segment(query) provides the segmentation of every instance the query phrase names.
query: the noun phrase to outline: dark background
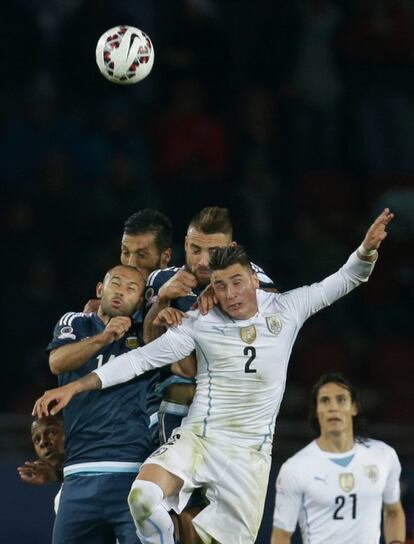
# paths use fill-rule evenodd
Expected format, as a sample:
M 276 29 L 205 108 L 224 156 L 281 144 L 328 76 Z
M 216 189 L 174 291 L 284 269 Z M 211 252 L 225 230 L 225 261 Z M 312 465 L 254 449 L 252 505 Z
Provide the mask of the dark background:
M 238 0 L 32 1 L 16 0 L 3 8 L 0 105 L 1 224 L 4 246 L 1 274 L 3 308 L 0 419 L 2 434 L 0 453 L 17 503 L 34 500 L 38 509 L 52 510 L 44 490 L 32 489 L 10 476 L 9 468 L 30 456 L 29 415 L 33 402 L 44 389 L 55 385 L 44 351 L 57 319 L 68 310 L 80 311 L 105 271 L 119 260 L 119 244 L 125 218 L 147 205 L 164 211 L 174 223 L 174 264 L 182 264 L 184 231 L 193 214 L 206 205 L 229 206 L 235 227 L 235 239 L 249 249 L 252 260 L 263 267 L 282 291 L 318 280 L 337 269 L 361 241 L 366 228 L 386 205 L 396 213 L 370 283 L 309 321 L 301 332 L 292 356 L 287 390 L 276 434 L 275 462 L 277 466 L 310 439 L 305 423 L 309 388 L 322 372 L 342 369 L 359 387 L 373 434 L 397 448 L 403 463 L 404 495 L 409 531 L 413 532 L 414 399 L 412 313 L 414 202 L 414 3 L 402 0 L 302 0 L 249 2 Z M 143 29 L 153 40 L 156 56 L 153 71 L 144 82 L 127 87 L 111 84 L 99 74 L 94 59 L 96 42 L 105 29 L 124 23 Z M 268 526 L 258 541 L 267 542 Z M 22 533 L 15 541 L 26 542 Z

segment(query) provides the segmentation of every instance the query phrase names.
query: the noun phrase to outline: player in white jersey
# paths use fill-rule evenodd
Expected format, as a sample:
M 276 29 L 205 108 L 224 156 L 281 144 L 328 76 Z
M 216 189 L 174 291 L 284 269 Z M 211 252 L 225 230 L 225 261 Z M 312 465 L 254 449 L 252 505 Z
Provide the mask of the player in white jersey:
M 204 317 L 199 311 L 189 312 L 180 326 L 170 329 L 154 342 L 116 358 L 91 374 L 60 388 L 48 391 L 35 403 L 34 411 L 38 416 L 55 414 L 67 404 L 73 396 L 87 390 L 104 388 L 124 382 L 150 369 L 160 367 L 182 359 L 195 350 L 197 355 L 196 394 L 187 416 L 168 442 L 147 459 L 133 485 L 128 499 L 140 539 L 146 544 L 173 544 L 171 519 L 167 512 L 171 506 L 180 513 L 193 489 L 204 487 L 209 504 L 192 522 L 204 543 L 239 544 L 253 544 L 261 521 L 270 467 L 273 429 L 285 387 L 288 362 L 295 338 L 306 319 L 368 280 L 377 257 L 377 250 L 387 234 L 386 228 L 394 215 L 385 208 L 368 230 L 362 244 L 341 269 L 321 282 L 284 293 L 269 293 L 257 289 L 259 283 L 246 254 L 241 246 L 220 248 L 213 253 L 210 263 L 211 281 L 218 304 Z M 168 323 L 177 310 L 168 307 L 157 316 L 159 325 Z
M 310 419 L 319 433 L 318 437 L 283 464 L 277 479 L 272 544 L 289 544 L 298 521 L 304 544 L 378 544 L 380 540 L 381 514 L 384 510 L 384 536 L 386 544 L 403 544 L 405 540 L 405 516 L 400 500 L 400 480 L 401 467 L 395 450 L 382 441 L 365 438 L 361 432 L 360 419 L 360 405 L 356 391 L 350 382 L 339 373 L 330 373 L 322 376 L 315 385 L 311 393 Z

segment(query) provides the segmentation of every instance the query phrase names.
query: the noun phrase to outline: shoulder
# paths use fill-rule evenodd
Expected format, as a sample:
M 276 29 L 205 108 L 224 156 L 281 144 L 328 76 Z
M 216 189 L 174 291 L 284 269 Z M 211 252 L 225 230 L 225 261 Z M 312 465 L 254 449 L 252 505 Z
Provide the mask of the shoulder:
M 182 268 L 173 266 L 163 269 L 158 269 L 154 271 L 149 275 L 147 280 L 146 287 L 151 287 L 160 286 L 167 281 L 179 271 Z
M 364 448 L 367 452 L 386 457 L 397 457 L 397 454 L 394 448 L 383 441 L 376 439 L 368 438 L 358 445 L 360 448 Z
M 261 287 L 274 287 L 274 283 L 272 279 L 268 276 L 262 268 L 256 264 L 252 262 L 250 263 L 251 265 L 253 270 L 257 275 L 261 285 Z
M 77 325 L 79 322 L 90 321 L 94 313 L 76 312 L 68 312 L 63 315 L 60 319 L 57 324 L 58 327 L 66 327 L 64 326 L 71 327 L 76 323 Z
M 67 341 L 76 340 L 84 336 L 90 331 L 90 325 L 93 321 L 93 316 L 96 315 L 92 313 L 76 312 L 68 312 L 62 316 L 55 326 L 54 335 L 55 339 Z
M 306 475 L 308 473 L 308 469 L 309 465 L 314 463 L 315 456 L 318 454 L 315 448 L 314 442 L 312 442 L 306 446 L 287 459 L 282 466 L 283 472 L 286 474 L 290 474 L 298 476 Z

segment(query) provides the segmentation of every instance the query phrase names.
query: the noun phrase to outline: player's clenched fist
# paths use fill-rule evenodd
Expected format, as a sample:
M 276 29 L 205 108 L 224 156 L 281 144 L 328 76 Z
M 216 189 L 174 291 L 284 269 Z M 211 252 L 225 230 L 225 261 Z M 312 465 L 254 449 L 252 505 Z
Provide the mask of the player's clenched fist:
M 190 273 L 183 270 L 179 270 L 176 274 L 165 283 L 160 289 L 158 295 L 159 300 L 164 301 L 169 301 L 179 297 L 188 296 L 197 285 L 197 281 L 194 275 Z
M 117 316 L 111 318 L 102 334 L 105 340 L 110 343 L 119 339 L 130 329 L 131 325 L 131 318 L 126 316 Z
M 183 319 L 187 317 L 185 313 L 175 308 L 168 307 L 160 311 L 157 316 L 154 320 L 154 325 L 159 326 L 173 327 L 181 324 Z

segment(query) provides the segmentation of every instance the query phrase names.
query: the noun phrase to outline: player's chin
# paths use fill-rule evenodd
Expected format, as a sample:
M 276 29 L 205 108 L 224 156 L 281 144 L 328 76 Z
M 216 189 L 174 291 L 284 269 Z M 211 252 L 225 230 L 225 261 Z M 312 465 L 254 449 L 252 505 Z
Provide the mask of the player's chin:
M 197 282 L 199 286 L 207 286 L 210 282 L 210 274 L 208 270 L 204 271 L 205 270 L 196 270 L 194 273 L 195 277 L 196 275 Z

